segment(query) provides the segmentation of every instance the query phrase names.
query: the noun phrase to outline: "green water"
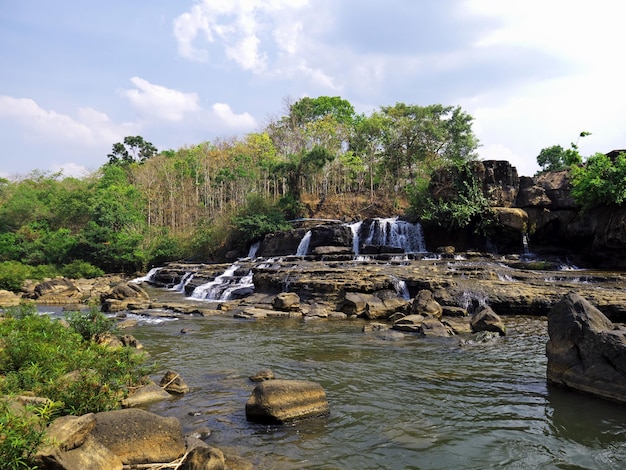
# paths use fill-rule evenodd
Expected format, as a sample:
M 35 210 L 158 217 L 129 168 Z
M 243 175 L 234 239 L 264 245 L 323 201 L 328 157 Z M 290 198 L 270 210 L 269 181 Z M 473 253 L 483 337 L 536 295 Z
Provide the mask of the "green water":
M 361 331 L 364 323 L 359 320 L 272 320 L 254 321 L 238 320 L 226 315 L 212 318 L 189 318 L 157 324 L 143 324 L 132 331 L 159 364 L 161 376 L 168 368 L 180 373 L 192 390 L 183 397 L 151 406 L 152 411 L 180 418 L 187 432 L 208 427 L 211 431 L 207 443 L 252 461 L 258 469 L 472 469 L 500 468 L 523 469 L 608 469 L 626 468 L 626 406 L 563 390 L 548 388 L 545 381 L 547 324 L 544 318 L 505 317 L 510 335 L 490 343 L 463 344 L 457 339 L 429 340 L 410 335 L 392 339 Z M 254 386 L 247 377 L 268 367 L 280 378 L 312 380 L 323 385 L 332 411 L 329 417 L 285 426 L 262 426 L 245 421 L 245 404 Z M 182 328 L 194 330 L 182 335 Z

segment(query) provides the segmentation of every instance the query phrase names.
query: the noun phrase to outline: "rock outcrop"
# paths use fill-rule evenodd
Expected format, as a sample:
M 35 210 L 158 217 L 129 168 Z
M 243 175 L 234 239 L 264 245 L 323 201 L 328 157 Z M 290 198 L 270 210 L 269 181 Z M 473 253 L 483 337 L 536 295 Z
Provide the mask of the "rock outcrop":
M 245 406 L 246 417 L 248 421 L 266 424 L 281 424 L 301 419 L 324 416 L 329 413 L 329 406 L 325 392 L 321 386 L 314 382 L 303 380 L 296 380 L 276 379 L 262 382 L 255 387 Z
M 549 340 L 546 347 L 547 361 L 547 378 L 548 382 L 626 403 L 626 329 L 618 328 L 592 304 L 576 293 L 569 293 L 554 305 L 548 316 L 548 326 Z

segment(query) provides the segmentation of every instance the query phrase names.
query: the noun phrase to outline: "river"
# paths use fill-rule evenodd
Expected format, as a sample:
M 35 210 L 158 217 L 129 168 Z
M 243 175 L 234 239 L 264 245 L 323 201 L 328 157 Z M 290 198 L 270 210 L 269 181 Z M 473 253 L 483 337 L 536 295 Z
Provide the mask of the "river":
M 513 469 L 617 469 L 626 466 L 626 406 L 584 395 L 546 386 L 546 363 L 547 321 L 543 318 L 504 316 L 509 335 L 486 343 L 465 342 L 455 339 L 426 339 L 408 334 L 398 337 L 363 332 L 364 320 L 315 320 L 271 319 L 258 321 L 240 320 L 226 314 L 212 317 L 191 317 L 175 320 L 143 321 L 132 331 L 158 364 L 159 375 L 170 369 L 180 373 L 192 390 L 184 396 L 152 405 L 149 410 L 181 419 L 185 433 L 204 428 L 211 430 L 207 443 L 250 460 L 258 469 L 458 469 L 508 468 Z M 244 406 L 255 385 L 248 377 L 267 367 L 279 378 L 312 380 L 321 384 L 326 392 L 331 411 L 329 417 L 280 426 L 265 426 L 246 422 Z

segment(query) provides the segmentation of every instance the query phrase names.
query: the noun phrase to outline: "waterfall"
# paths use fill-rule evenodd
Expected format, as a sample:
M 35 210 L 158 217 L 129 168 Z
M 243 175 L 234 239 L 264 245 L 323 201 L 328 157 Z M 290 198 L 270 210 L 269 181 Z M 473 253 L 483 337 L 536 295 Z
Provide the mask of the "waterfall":
M 377 219 L 372 221 L 368 228 L 369 230 L 364 245 L 381 246 L 386 246 L 396 248 L 402 248 L 406 253 L 425 252 L 425 246 L 422 228 L 418 222 L 414 224 L 394 218 Z M 360 241 L 358 236 L 354 243 L 355 246 L 359 246 Z
M 310 241 L 312 234 L 310 230 L 305 233 L 305 234 L 300 243 L 297 249 L 296 256 L 303 256 L 307 255 L 309 248 Z
M 527 256 L 527 257 L 532 255 L 531 251 L 530 250 L 529 238 L 527 233 L 523 231 L 521 240 L 522 242 L 522 255 Z
M 237 282 L 232 284 L 221 293 L 219 300 L 231 300 L 235 293 L 242 291 L 242 292 L 249 291 L 254 289 L 253 276 L 252 269 L 246 275 L 240 278 Z
M 184 292 L 186 285 L 191 281 L 194 276 L 195 272 L 186 272 L 178 284 L 172 287 L 172 290 L 179 292 Z
M 256 257 L 256 254 L 260 246 L 260 241 L 257 241 L 251 245 L 248 253 L 247 258 L 252 259 Z
M 394 277 L 392 277 L 392 281 L 396 292 L 399 296 L 406 300 L 410 300 L 410 294 L 407 285 L 405 281 Z
M 136 278 L 130 281 L 134 283 L 151 282 L 153 278 L 160 269 L 161 271 L 161 267 L 151 268 L 150 270 L 145 276 L 139 277 Z
M 202 300 L 219 300 L 222 294 L 231 284 L 234 280 L 234 274 L 239 267 L 237 264 L 233 264 L 222 274 L 216 277 L 214 280 L 196 287 L 192 293 L 190 298 Z
M 352 232 L 353 238 L 353 251 L 356 257 L 359 255 L 360 245 L 359 231 L 360 231 L 362 225 L 362 221 L 358 221 L 360 222 L 353 223 L 348 225 Z

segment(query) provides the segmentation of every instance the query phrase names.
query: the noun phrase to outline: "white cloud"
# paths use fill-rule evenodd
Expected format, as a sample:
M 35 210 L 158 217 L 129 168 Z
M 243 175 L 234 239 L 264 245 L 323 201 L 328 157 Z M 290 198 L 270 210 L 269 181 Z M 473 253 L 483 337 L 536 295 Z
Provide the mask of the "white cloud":
M 63 164 L 55 164 L 51 167 L 53 172 L 62 172 L 63 176 L 70 177 L 81 178 L 89 175 L 90 171 L 82 165 L 72 162 L 68 162 Z
M 139 77 L 132 77 L 131 81 L 137 88 L 123 91 L 122 94 L 128 98 L 134 108 L 149 118 L 153 118 L 162 119 L 170 121 L 179 121 L 183 119 L 185 114 L 198 111 L 200 108 L 198 104 L 199 99 L 197 93 L 185 93 L 158 85 L 155 85 Z
M 212 107 L 214 113 L 221 123 L 225 125 L 226 127 L 241 130 L 250 130 L 258 126 L 256 121 L 249 113 L 237 114 L 234 113 L 229 105 L 225 103 L 215 103 Z
M 104 142 L 112 142 L 120 137 L 131 127 L 127 124 L 117 125 L 111 122 L 107 115 L 90 108 L 80 108 L 76 118 L 50 110 L 46 110 L 40 107 L 34 100 L 25 98 L 15 98 L 8 96 L 0 96 L 0 119 L 7 118 L 19 123 L 21 129 L 35 138 L 47 139 L 58 142 L 72 143 L 73 145 L 94 147 L 100 145 Z

